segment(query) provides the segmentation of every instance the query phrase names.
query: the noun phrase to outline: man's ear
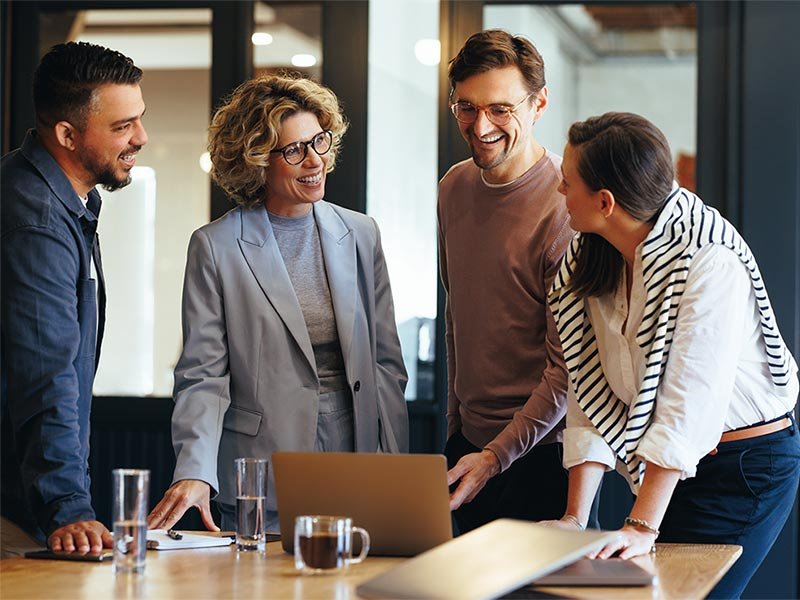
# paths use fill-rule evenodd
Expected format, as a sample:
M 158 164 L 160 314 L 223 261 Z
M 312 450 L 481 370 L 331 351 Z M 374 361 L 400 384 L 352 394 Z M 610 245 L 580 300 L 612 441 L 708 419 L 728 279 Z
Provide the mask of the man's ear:
M 56 142 L 64 148 L 70 151 L 74 151 L 77 146 L 76 135 L 77 137 L 77 130 L 72 124 L 66 121 L 59 121 L 54 125 L 53 130 Z
M 607 189 L 602 189 L 598 192 L 599 200 L 599 208 L 604 217 L 607 219 L 613 214 L 616 206 L 616 202 L 613 193 Z
M 546 85 L 535 95 L 533 107 L 534 109 L 533 121 L 536 122 L 542 116 L 546 109 L 548 104 L 548 89 Z

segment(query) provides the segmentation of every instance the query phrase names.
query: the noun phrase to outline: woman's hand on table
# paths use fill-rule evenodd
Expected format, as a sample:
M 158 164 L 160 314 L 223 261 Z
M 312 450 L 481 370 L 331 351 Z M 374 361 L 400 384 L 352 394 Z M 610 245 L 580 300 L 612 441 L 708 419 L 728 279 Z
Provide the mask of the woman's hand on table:
M 172 485 L 165 493 L 163 497 L 148 516 L 147 525 L 149 529 L 171 529 L 180 519 L 190 507 L 196 506 L 200 512 L 202 520 L 207 529 L 213 531 L 220 531 L 219 527 L 214 523 L 210 509 L 210 486 L 206 482 L 198 480 L 181 480 Z
M 653 533 L 629 526 L 625 526 L 618 531 L 617 537 L 596 553 L 591 553 L 586 556 L 589 558 L 595 558 L 602 559 L 613 558 L 629 559 L 638 556 L 648 554 L 654 547 L 657 536 Z

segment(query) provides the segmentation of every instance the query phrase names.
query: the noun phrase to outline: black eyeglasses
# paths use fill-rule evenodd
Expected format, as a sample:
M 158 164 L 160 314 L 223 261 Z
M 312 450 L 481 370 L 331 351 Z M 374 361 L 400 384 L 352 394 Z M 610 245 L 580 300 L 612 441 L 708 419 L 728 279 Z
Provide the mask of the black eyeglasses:
M 291 143 L 281 148 L 272 150 L 270 153 L 282 153 L 284 160 L 291 165 L 297 165 L 303 162 L 307 155 L 309 145 L 320 156 L 326 154 L 332 147 L 333 136 L 331 131 L 326 130 L 315 135 L 313 139 L 309 141 L 299 141 Z
M 478 115 L 481 110 L 485 111 L 486 115 L 490 122 L 498 126 L 506 125 L 509 121 L 512 115 L 533 93 L 526 96 L 516 104 L 512 106 L 501 104 L 493 104 L 485 106 L 477 105 L 464 101 L 460 101 L 452 104 L 450 108 L 455 118 L 460 122 L 467 124 L 474 123 L 477 119 Z

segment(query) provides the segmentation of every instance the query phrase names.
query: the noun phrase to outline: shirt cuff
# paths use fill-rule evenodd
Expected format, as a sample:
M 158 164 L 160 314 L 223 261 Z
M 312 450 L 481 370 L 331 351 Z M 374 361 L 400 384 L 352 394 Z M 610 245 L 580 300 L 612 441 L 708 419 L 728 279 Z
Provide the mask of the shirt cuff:
M 681 470 L 680 480 L 695 477 L 697 465 L 704 453 L 700 451 L 690 443 L 688 439 L 667 426 L 657 423 L 652 423 L 648 429 L 645 435 L 640 442 L 635 454 L 645 460 L 666 469 Z
M 564 447 L 563 466 L 567 469 L 588 462 L 596 462 L 605 465 L 607 470 L 613 470 L 616 463 L 616 457 L 611 449 L 594 427 L 567 427 L 564 431 Z
M 55 530 L 67 525 L 81 521 L 91 521 L 96 520 L 96 515 L 88 499 L 84 498 L 69 500 L 58 503 L 52 516 L 43 529 L 48 538 Z
M 506 471 L 519 455 L 510 453 L 496 438 L 483 448 L 493 452 L 497 457 L 500 463 L 501 471 L 502 472 Z

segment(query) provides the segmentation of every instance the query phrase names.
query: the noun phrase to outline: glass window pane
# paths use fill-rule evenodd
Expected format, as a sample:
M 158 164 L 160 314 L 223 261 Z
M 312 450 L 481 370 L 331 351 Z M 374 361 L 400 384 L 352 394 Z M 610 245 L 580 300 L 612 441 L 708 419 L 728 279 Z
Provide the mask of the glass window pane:
M 409 378 L 406 399 L 433 399 L 433 364 L 438 272 L 436 219 L 438 124 L 439 0 L 370 0 L 367 197 L 367 212 L 376 219 L 381 229 L 383 246 L 391 279 L 398 328 Z
M 484 27 L 499 28 L 528 37 L 543 55 L 549 92 L 549 105 L 546 113 L 536 126 L 537 139 L 554 152 L 562 154 L 568 128 L 573 122 L 610 111 L 634 112 L 648 118 L 664 132 L 671 145 L 681 184 L 694 190 L 694 159 L 696 151 L 696 116 L 697 46 L 696 13 L 694 4 L 626 4 L 488 5 L 484 8 Z
M 310 2 L 254 2 L 253 60 L 256 73 L 286 71 L 302 73 L 306 77 L 319 81 L 321 77 L 322 67 L 322 58 L 321 27 L 322 11 L 321 4 Z
M 147 108 L 144 123 L 150 139 L 139 155 L 130 186 L 113 193 L 101 192 L 104 201 L 99 225 L 108 295 L 107 319 L 102 354 L 94 389 L 96 395 L 143 395 L 172 396 L 173 370 L 181 349 L 180 310 L 186 251 L 191 233 L 209 220 L 210 187 L 204 157 L 210 109 L 211 11 L 204 9 L 179 10 L 97 10 L 48 13 L 42 20 L 44 44 L 50 45 L 72 39 L 100 44 L 128 55 L 145 72 L 141 87 Z

